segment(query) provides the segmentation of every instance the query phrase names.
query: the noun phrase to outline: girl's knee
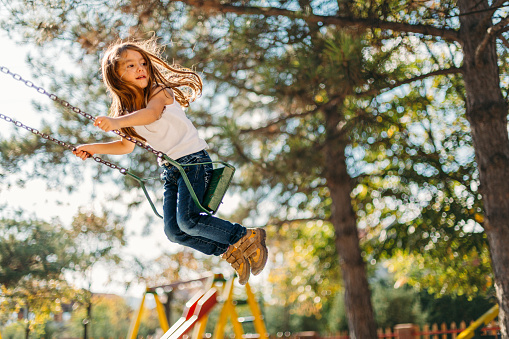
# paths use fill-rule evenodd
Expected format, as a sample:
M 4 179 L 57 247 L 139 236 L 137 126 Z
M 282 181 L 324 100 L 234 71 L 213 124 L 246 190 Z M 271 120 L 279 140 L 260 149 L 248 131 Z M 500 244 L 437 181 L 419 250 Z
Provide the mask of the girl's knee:
M 178 242 L 177 240 L 177 236 L 178 232 L 172 227 L 168 226 L 170 225 L 165 225 L 164 230 L 164 232 L 168 239 L 172 242 Z
M 165 233 L 169 241 L 175 243 L 179 243 L 178 238 L 178 236 L 176 234 L 169 231 L 165 229 Z
M 179 227 L 183 232 L 193 236 L 196 235 L 200 235 L 195 233 L 197 233 L 196 227 L 198 224 L 198 220 L 200 216 L 201 215 L 197 214 L 195 215 L 189 215 L 183 216 L 181 215 L 177 216 L 177 222 L 179 226 Z
M 179 236 L 182 232 L 177 225 L 178 225 L 175 219 L 170 220 L 172 221 L 168 220 L 164 222 L 164 232 L 167 237 L 170 241 L 175 243 L 179 243 Z

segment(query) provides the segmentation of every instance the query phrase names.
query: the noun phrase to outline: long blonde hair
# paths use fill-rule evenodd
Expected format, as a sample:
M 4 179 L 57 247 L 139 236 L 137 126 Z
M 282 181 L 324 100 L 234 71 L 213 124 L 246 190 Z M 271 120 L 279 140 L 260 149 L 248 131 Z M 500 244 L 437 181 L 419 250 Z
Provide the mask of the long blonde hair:
M 161 48 L 156 42 L 155 38 L 143 41 L 130 41 L 124 42 L 120 41 L 113 44 L 106 50 L 102 59 L 102 72 L 103 80 L 112 98 L 112 102 L 110 110 L 110 116 L 115 117 L 121 116 L 146 107 L 147 103 L 154 94 L 154 91 L 159 88 L 171 88 L 177 101 L 181 106 L 186 107 L 202 94 L 202 81 L 199 75 L 193 71 L 176 64 L 170 65 L 160 58 Z M 119 71 L 119 62 L 123 54 L 128 50 L 138 51 L 143 57 L 147 63 L 148 79 L 148 86 L 142 90 L 142 96 L 136 94 L 140 89 L 122 80 Z M 122 132 L 132 137 L 145 141 L 145 139 L 135 132 L 133 127 L 121 128 Z

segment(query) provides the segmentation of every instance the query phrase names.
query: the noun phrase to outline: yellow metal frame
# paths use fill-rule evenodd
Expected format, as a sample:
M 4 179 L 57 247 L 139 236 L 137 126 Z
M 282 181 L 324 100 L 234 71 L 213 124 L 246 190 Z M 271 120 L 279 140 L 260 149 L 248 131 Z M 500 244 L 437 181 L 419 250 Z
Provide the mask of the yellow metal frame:
M 215 298 L 219 287 L 215 284 L 222 279 L 222 275 L 215 274 L 205 284 L 204 292 L 193 297 L 186 305 L 193 314 L 180 319 L 170 328 L 163 305 L 154 289 L 147 288 L 143 296 L 138 310 L 131 325 L 127 339 L 136 339 L 138 333 L 147 293 L 148 294 L 153 294 L 156 304 L 156 308 L 161 328 L 165 333 L 162 338 L 173 339 L 177 339 L 182 337 L 182 330 L 181 326 L 190 321 L 194 323 L 191 339 L 202 339 L 205 333 L 208 317 L 208 313 L 209 309 L 197 316 L 195 312 L 195 308 L 199 308 L 201 303 L 208 303 L 209 307 L 217 302 L 221 307 L 219 318 L 216 326 L 214 330 L 213 339 L 223 339 L 226 325 L 229 319 L 231 321 L 234 333 L 236 338 L 243 338 L 244 331 L 235 306 L 234 293 L 234 277 L 222 284 L 222 296 L 218 300 Z M 245 284 L 245 289 L 248 304 L 254 319 L 253 321 L 255 329 L 261 339 L 268 337 L 266 328 L 261 311 L 249 284 Z
M 487 325 L 498 316 L 499 310 L 499 306 L 495 304 L 490 310 L 485 313 L 478 319 L 474 322 L 466 329 L 460 333 L 457 337 L 457 339 L 469 339 L 473 337 L 474 337 L 475 331 L 478 327 L 485 325 Z
M 127 338 L 128 339 L 136 339 L 139 329 L 142 315 L 147 294 L 153 294 L 156 304 L 156 308 L 161 328 L 165 332 L 169 330 L 169 326 L 164 308 L 156 292 L 147 289 L 144 294 L 134 320 L 131 324 Z
M 244 334 L 242 325 L 238 319 L 238 314 L 235 307 L 235 303 L 233 297 L 233 279 L 230 279 L 225 285 L 223 292 L 223 297 L 224 301 L 217 324 L 214 331 L 213 339 L 220 339 L 224 338 L 224 333 L 225 327 L 229 318 L 232 324 L 234 333 L 236 338 L 242 338 Z M 252 314 L 254 318 L 254 326 L 256 331 L 262 339 L 268 336 L 266 328 L 261 311 L 248 282 L 245 286 L 247 297 L 247 301 Z M 192 339 L 197 339 L 200 337 L 196 337 Z

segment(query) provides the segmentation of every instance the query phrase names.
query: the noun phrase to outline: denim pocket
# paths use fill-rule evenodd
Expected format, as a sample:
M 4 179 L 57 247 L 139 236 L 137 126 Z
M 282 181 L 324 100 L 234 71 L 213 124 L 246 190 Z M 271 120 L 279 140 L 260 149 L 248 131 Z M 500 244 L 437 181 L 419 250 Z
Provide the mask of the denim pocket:
M 207 152 L 203 150 L 189 155 L 179 159 L 179 163 L 189 165 L 185 167 L 187 173 L 191 172 L 194 177 L 192 180 L 196 182 L 200 180 L 200 179 L 204 180 L 205 188 L 206 190 L 211 180 L 213 168 L 210 157 Z M 191 166 L 190 164 L 195 164 Z
M 176 167 L 172 167 L 170 168 L 166 168 L 163 173 L 163 178 L 167 183 L 175 185 L 177 184 L 177 181 L 179 173 L 178 169 Z

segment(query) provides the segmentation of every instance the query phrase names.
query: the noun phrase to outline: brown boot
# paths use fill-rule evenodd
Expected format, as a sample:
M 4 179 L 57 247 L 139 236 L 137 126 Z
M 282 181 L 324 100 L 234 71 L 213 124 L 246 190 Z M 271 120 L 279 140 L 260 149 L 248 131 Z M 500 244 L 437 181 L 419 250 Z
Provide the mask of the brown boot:
M 259 274 L 265 266 L 268 258 L 268 251 L 265 242 L 266 237 L 266 233 L 264 229 L 258 228 L 251 228 L 247 230 L 247 234 L 238 241 L 234 246 L 238 248 L 244 255 L 249 261 L 252 275 L 256 275 Z
M 248 281 L 250 276 L 250 265 L 248 260 L 244 256 L 242 252 L 232 245 L 230 245 L 227 251 L 220 256 L 224 259 L 236 270 L 238 276 L 238 280 L 241 285 L 245 285 Z

